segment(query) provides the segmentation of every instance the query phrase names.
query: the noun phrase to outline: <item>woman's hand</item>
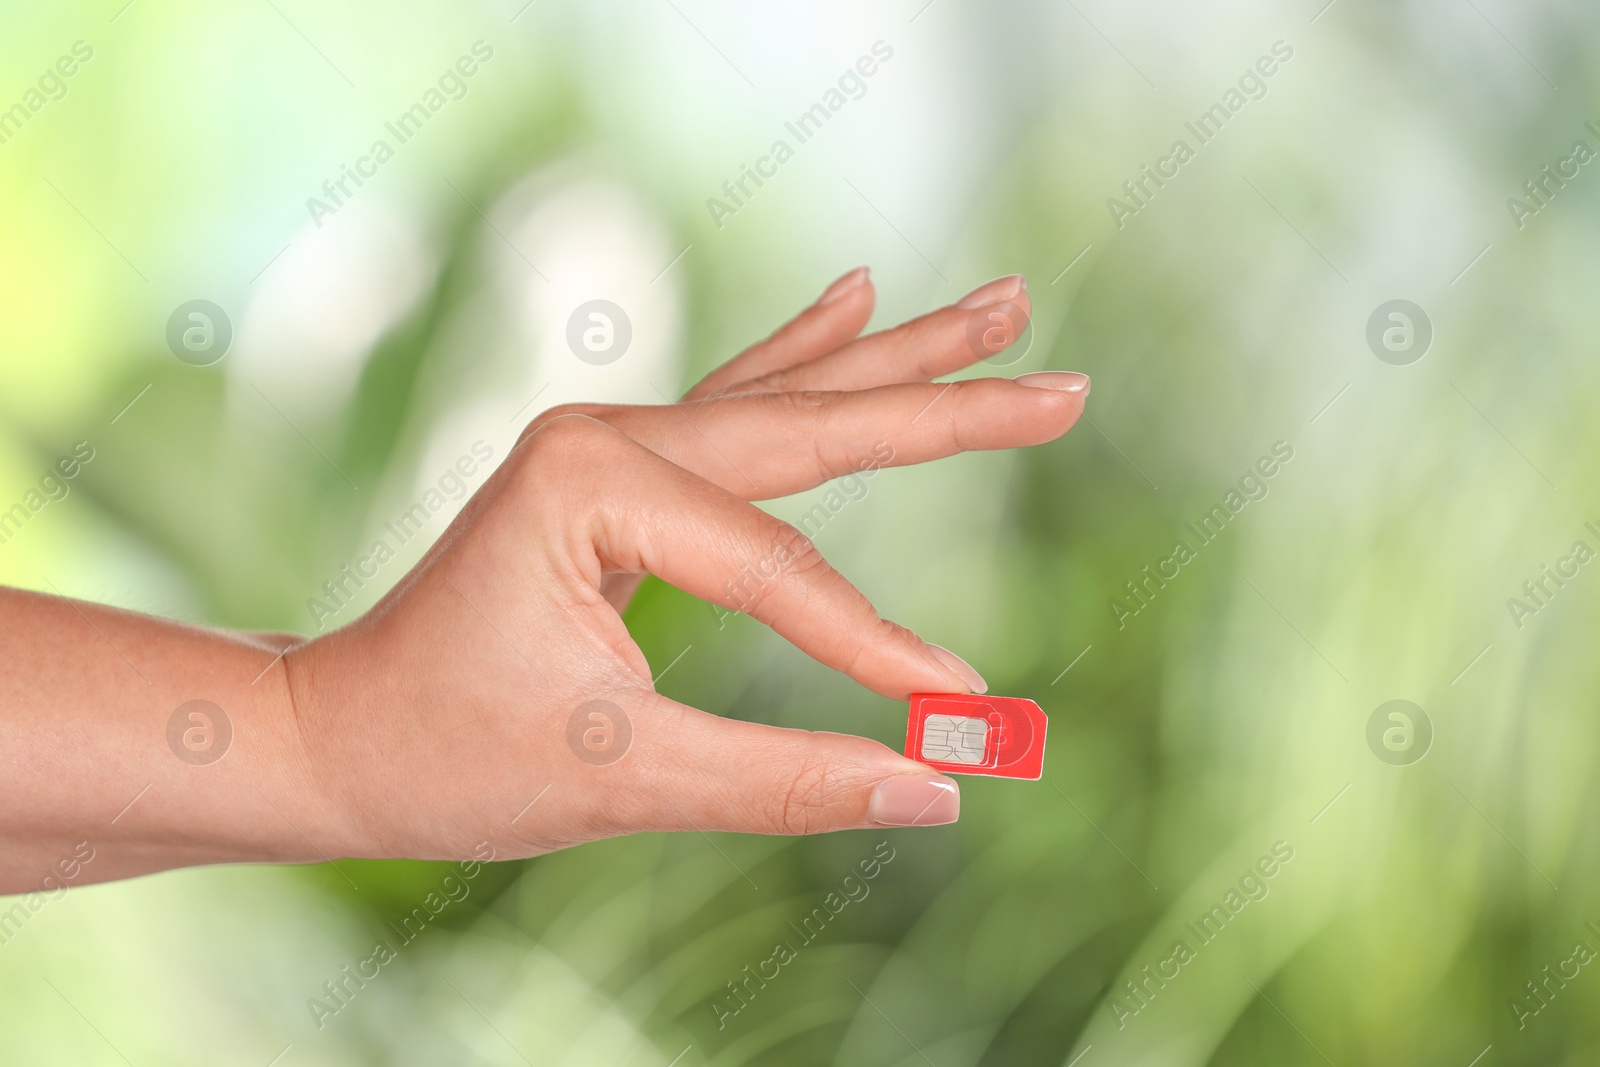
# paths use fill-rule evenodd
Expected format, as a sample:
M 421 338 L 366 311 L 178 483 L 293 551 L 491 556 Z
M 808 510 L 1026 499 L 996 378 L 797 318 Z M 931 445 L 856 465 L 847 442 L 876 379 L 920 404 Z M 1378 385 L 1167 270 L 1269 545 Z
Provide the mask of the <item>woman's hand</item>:
M 975 318 L 1007 317 L 1014 337 L 1030 307 L 1021 276 L 997 279 L 951 306 L 882 333 L 859 337 L 875 301 L 865 268 L 849 273 L 788 325 L 710 374 L 677 405 L 654 407 L 568 405 L 542 414 L 421 563 L 365 618 L 288 651 L 284 667 L 308 767 L 329 794 L 323 853 L 377 857 L 467 858 L 485 840 L 505 859 L 633 831 L 694 829 L 794 834 L 876 825 L 929 825 L 954 821 L 960 806 L 955 782 L 869 739 L 726 720 L 657 695 L 649 666 L 618 616 L 640 573 L 649 573 L 715 604 L 749 613 L 821 662 L 896 700 L 915 692 L 982 692 L 983 679 L 959 658 L 882 617 L 801 533 L 749 503 L 792 494 L 868 467 L 919 463 L 967 450 L 1009 448 L 1054 440 L 1075 424 L 1089 389 L 1083 374 L 1051 372 L 941 384 L 930 381 L 990 354 L 969 343 Z
M 1052 372 L 939 385 L 930 381 L 989 354 L 968 337 L 1014 337 L 1030 306 L 1018 276 L 996 280 L 960 302 L 889 331 L 857 339 L 874 305 L 865 270 L 850 273 L 792 322 L 710 375 L 681 404 L 658 407 L 571 406 L 543 414 L 422 561 L 366 617 L 316 640 L 211 630 L 68 599 L 0 587 L 0 894 L 27 891 L 30 910 L 75 885 L 195 864 L 248 861 L 312 862 L 343 857 L 510 858 L 637 830 L 687 829 L 797 834 L 870 825 L 929 825 L 957 818 L 956 783 L 868 739 L 728 721 L 661 697 L 619 614 L 639 574 L 651 573 L 713 603 L 752 614 L 820 661 L 884 695 L 983 689 L 982 679 L 958 657 L 883 619 L 797 530 L 752 506 L 862 469 L 1053 440 L 1076 422 L 1089 388 L 1084 375 Z

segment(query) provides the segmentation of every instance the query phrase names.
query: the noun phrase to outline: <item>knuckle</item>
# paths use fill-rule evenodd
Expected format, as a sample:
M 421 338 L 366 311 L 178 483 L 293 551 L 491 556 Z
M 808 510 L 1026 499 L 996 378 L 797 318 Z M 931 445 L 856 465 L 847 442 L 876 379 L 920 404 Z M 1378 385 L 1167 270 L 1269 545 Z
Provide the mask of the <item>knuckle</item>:
M 619 434 L 606 424 L 591 415 L 577 411 L 562 413 L 528 429 L 510 453 L 516 465 L 513 473 L 531 489 L 551 488 L 552 480 L 570 479 L 572 471 L 600 470 L 601 457 L 614 452 Z
M 767 814 L 768 827 L 771 832 L 789 835 L 805 835 L 824 828 L 828 825 L 829 774 L 826 760 L 809 758 L 792 772 L 786 788 L 776 796 Z
M 855 468 L 832 428 L 841 403 L 841 394 L 836 391 L 810 390 L 797 390 L 780 394 L 783 415 L 796 426 L 800 436 L 809 441 L 814 468 L 824 481 L 854 472 Z
M 812 540 L 799 528 L 788 523 L 780 523 L 772 541 L 772 555 L 779 562 L 782 569 L 794 578 L 804 578 L 814 573 L 828 571 L 830 567 L 825 558 Z
M 961 453 L 974 450 L 974 443 L 970 438 L 964 427 L 964 421 L 954 413 L 946 414 L 946 424 L 951 451 L 955 453 Z
M 740 391 L 761 393 L 766 392 L 787 393 L 792 391 L 796 379 L 792 370 L 788 368 L 781 368 L 749 380 L 740 385 Z
M 861 672 L 874 654 L 884 648 L 899 646 L 920 648 L 924 642 L 913 630 L 878 615 L 869 625 L 866 634 L 866 639 L 853 642 L 842 650 L 846 657 L 844 670 L 847 675 L 854 676 Z
M 760 553 L 755 562 L 746 566 L 743 571 L 745 577 L 737 586 L 738 610 L 762 621 L 770 621 L 772 612 L 767 605 L 782 586 L 791 592 L 807 583 L 812 575 L 831 571 L 831 567 L 811 540 L 802 530 L 788 523 L 773 519 L 771 534 L 753 545 Z
M 539 432 L 550 423 L 569 416 L 583 416 L 592 419 L 602 418 L 606 410 L 602 405 L 578 403 L 564 403 L 545 410 L 528 423 L 519 436 L 518 443 L 530 438 Z
M 571 411 L 562 413 L 539 423 L 524 435 L 523 441 L 528 451 L 534 453 L 552 452 L 564 455 L 573 452 L 588 452 L 605 446 L 613 436 L 613 432 L 600 420 L 585 412 Z
M 816 472 L 822 481 L 830 482 L 836 479 L 859 473 L 865 469 L 865 461 L 859 459 L 856 451 L 834 438 L 824 435 L 818 435 L 813 440 L 811 452 Z
M 914 365 L 918 374 L 924 378 L 934 377 L 947 372 L 952 354 L 970 351 L 967 336 L 975 316 L 986 314 L 985 309 L 968 310 L 949 306 L 907 325 L 915 328 L 905 339 L 907 345 L 914 350 Z

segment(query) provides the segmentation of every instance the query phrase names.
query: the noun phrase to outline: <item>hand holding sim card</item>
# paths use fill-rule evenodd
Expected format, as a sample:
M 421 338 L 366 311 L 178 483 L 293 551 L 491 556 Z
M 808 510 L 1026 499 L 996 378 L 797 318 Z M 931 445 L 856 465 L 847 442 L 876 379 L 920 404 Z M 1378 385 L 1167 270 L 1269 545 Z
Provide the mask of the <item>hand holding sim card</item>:
M 1029 699 L 978 694 L 914 694 L 911 698 L 905 756 L 945 772 L 1034 780 L 1041 778 L 1047 722 L 1039 705 Z

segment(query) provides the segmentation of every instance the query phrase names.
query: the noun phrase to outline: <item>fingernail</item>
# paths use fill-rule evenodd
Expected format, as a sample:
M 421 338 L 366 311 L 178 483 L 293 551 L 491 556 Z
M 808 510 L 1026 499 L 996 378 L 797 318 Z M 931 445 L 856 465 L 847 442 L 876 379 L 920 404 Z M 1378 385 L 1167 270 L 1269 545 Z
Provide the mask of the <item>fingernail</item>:
M 955 673 L 968 687 L 972 693 L 987 693 L 987 683 L 977 671 L 962 659 L 943 647 L 929 642 L 928 647 L 936 659 L 948 669 Z
M 1031 388 L 1052 389 L 1085 396 L 1090 393 L 1091 383 L 1089 376 L 1079 372 L 1049 371 L 1023 373 L 1012 380 L 1017 384 Z
M 869 267 L 861 266 L 844 275 L 829 286 L 816 301 L 818 305 L 828 304 L 842 297 L 860 285 L 868 277 Z
M 1014 297 L 1026 287 L 1025 279 L 1020 273 L 1001 277 L 976 288 L 961 299 L 955 306 L 962 309 L 973 309 Z
M 938 775 L 904 774 L 885 779 L 876 786 L 869 802 L 868 817 L 871 822 L 887 826 L 932 826 L 953 823 L 959 818 L 960 797 L 958 784 L 949 777 Z

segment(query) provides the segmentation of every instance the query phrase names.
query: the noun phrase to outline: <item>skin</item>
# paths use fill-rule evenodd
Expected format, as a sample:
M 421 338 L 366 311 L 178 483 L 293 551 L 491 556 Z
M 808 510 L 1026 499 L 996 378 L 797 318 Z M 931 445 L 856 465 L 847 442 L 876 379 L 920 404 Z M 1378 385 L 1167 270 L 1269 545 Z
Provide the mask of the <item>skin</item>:
M 37 593 L 0 588 L 0 893 L 28 892 L 217 862 L 317 862 L 345 857 L 463 859 L 525 857 L 604 837 L 656 829 L 799 834 L 878 825 L 927 825 L 955 821 L 960 799 L 954 782 L 870 739 L 725 720 L 657 695 L 648 664 L 619 617 L 641 574 L 651 573 L 707 601 L 751 614 L 813 657 L 881 695 L 983 691 L 982 677 L 953 655 L 886 619 L 794 529 L 751 504 L 807 489 L 875 462 L 907 466 L 964 451 L 1037 445 L 1065 434 L 1083 411 L 1088 379 L 1065 371 L 937 384 L 932 380 L 977 361 L 966 337 L 973 318 L 1029 313 L 1021 276 L 1002 277 L 951 305 L 884 332 L 859 337 L 874 307 L 875 291 L 864 267 L 841 278 L 808 310 L 707 376 L 679 404 L 649 407 L 569 405 L 541 414 L 422 561 L 361 619 L 316 639 L 212 630 Z M 201 765 L 176 758 L 167 733 L 175 708 L 198 698 L 223 708 L 233 734 L 224 758 Z M 776 576 L 736 594 L 728 583 L 760 559 L 780 562 Z

